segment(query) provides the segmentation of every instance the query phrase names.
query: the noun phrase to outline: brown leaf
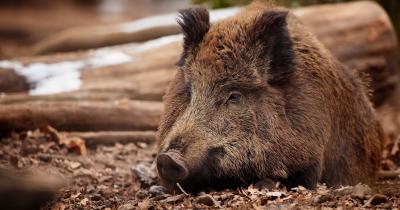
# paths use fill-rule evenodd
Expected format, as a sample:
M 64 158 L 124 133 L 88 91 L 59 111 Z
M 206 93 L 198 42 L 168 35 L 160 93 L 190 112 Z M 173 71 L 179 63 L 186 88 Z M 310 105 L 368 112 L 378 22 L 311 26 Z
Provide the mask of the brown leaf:
M 87 151 L 84 140 L 80 139 L 82 138 L 74 137 L 70 137 L 66 138 L 62 138 L 61 140 L 61 144 L 66 146 L 67 148 L 72 150 L 76 152 L 77 154 L 82 155 L 87 155 Z
M 87 155 L 87 151 L 85 143 L 81 138 L 71 136 L 67 136 L 65 133 L 61 133 L 59 132 L 54 128 L 48 125 L 44 131 L 45 132 L 46 132 L 52 136 L 58 143 L 65 146 L 69 149 L 75 151 L 77 154 L 82 155 Z
M 199 196 L 196 200 L 197 203 L 203 204 L 209 206 L 218 206 L 220 205 L 219 202 L 215 200 L 212 196 L 208 194 L 206 194 Z
M 172 196 L 160 201 L 160 202 L 169 203 L 175 203 L 180 202 L 187 196 L 184 194 L 180 194 L 178 195 Z
M 143 210 L 145 210 L 150 209 L 153 205 L 151 201 L 147 199 L 139 203 L 138 204 L 138 209 Z
M 55 205 L 51 207 L 51 210 L 62 210 L 66 209 L 66 206 L 62 203 L 56 203 Z

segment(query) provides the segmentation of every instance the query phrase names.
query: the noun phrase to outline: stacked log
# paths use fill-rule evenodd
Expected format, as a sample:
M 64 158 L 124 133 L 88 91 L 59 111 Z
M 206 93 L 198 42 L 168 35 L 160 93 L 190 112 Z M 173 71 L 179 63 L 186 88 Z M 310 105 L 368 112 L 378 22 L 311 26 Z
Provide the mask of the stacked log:
M 85 140 L 86 146 L 91 147 L 89 148 L 94 148 L 99 145 L 113 145 L 116 143 L 124 144 L 129 143 L 138 143 L 153 144 L 156 140 L 156 131 L 101 131 L 99 132 L 72 132 L 64 133 L 68 136 L 73 137 L 77 137 Z
M 4 135 L 11 130 L 17 131 L 28 130 L 45 127 L 50 125 L 58 130 L 69 131 L 101 131 L 124 130 L 156 130 L 162 110 L 162 102 L 152 102 L 124 100 L 122 101 L 100 102 L 81 101 L 77 102 L 46 102 L 48 101 L 21 103 L 4 105 L 0 106 L 0 134 Z
M 20 58 L 12 61 L 0 61 L 0 92 L 8 93 L 0 96 L 0 135 L 7 135 L 11 130 L 20 131 L 50 125 L 60 131 L 81 132 L 73 134 L 92 142 L 96 139 L 114 139 L 125 142 L 129 139 L 146 142 L 155 141 L 155 132 L 162 110 L 162 97 L 169 82 L 175 74 L 175 64 L 181 53 L 181 35 L 172 35 L 138 44 L 128 44 L 85 51 Z M 294 10 L 294 12 L 342 62 L 361 73 L 368 73 L 372 76 L 373 100 L 376 105 L 380 105 L 391 95 L 396 83 L 396 65 L 394 57 L 396 53 L 397 42 L 390 21 L 383 10 L 374 3 L 358 1 L 358 2 L 334 5 L 313 6 Z M 143 36 L 141 41 L 163 35 L 177 33 L 177 28 L 167 33 L 157 33 L 158 27 L 168 27 L 159 23 L 159 25 L 145 29 L 155 32 L 152 36 Z M 54 91 L 54 82 L 61 82 L 63 88 L 57 94 L 43 95 L 47 91 Z M 135 133 L 118 133 L 120 132 L 137 132 Z M 119 40 L 123 43 L 130 40 Z M 104 44 L 111 44 L 107 42 L 98 42 Z M 57 51 L 54 46 L 51 51 Z M 96 34 L 92 36 L 96 39 Z
M 382 8 L 377 3 L 366 1 L 361 1 L 352 3 L 331 5 L 326 5 L 307 7 L 294 12 L 301 17 L 302 21 L 309 25 L 311 30 L 326 47 L 341 61 L 350 67 L 364 73 L 368 73 L 372 80 L 371 87 L 374 92 L 371 100 L 377 105 L 383 104 L 387 98 L 391 96 L 395 89 L 397 81 L 397 55 L 398 45 L 395 32 L 389 18 Z M 315 14 L 316 10 L 321 14 Z M 359 11 L 360 15 L 356 15 Z
M 359 2 L 331 5 L 322 5 L 295 9 L 294 12 L 328 48 L 341 61 L 359 72 L 365 72 L 371 75 L 372 81 L 371 87 L 374 91 L 372 99 L 376 105 L 380 105 L 392 94 L 396 84 L 396 59 L 397 42 L 393 28 L 385 12 L 376 3 L 359 1 Z M 175 63 L 178 59 L 181 49 L 180 37 L 172 36 L 149 41 L 141 44 L 127 44 L 115 47 L 89 51 L 85 53 L 69 53 L 54 55 L 24 58 L 17 60 L 24 65 L 43 63 L 48 64 L 67 61 L 82 62 L 105 51 L 121 52 L 130 56 L 133 60 L 120 64 L 100 67 L 87 65 L 82 68 L 81 78 L 83 83 L 79 91 L 109 95 L 116 93 L 127 98 L 138 99 L 161 100 L 165 87 L 174 74 Z M 35 86 L 25 81 L 12 70 L 7 71 L 3 70 L 2 75 L 6 74 L 9 79 L 0 79 L 0 91 L 7 92 L 27 91 L 28 87 Z M 152 36 L 143 35 L 139 40 L 147 40 L 154 37 L 179 32 L 175 22 L 168 19 L 162 24 L 162 18 L 158 18 L 161 23 L 144 27 L 147 31 L 151 31 Z M 56 42 L 50 46 L 52 50 L 42 52 L 48 52 L 60 50 L 65 50 L 62 46 L 75 46 L 71 42 L 79 38 L 78 34 L 85 36 L 83 32 L 74 33 L 73 39 L 66 35 L 68 41 Z M 93 41 L 97 36 L 101 36 L 105 39 L 112 39 L 110 33 L 116 33 L 118 26 L 102 30 L 108 33 L 96 34 L 94 28 L 91 33 Z M 116 39 L 120 44 L 129 41 L 139 41 L 134 36 L 142 33 L 139 29 L 129 33 L 132 40 Z M 175 29 L 168 33 L 158 33 L 159 28 L 170 27 Z M 222 14 L 226 16 L 234 14 L 238 9 L 234 9 Z M 99 41 L 100 45 L 113 44 L 106 41 Z M 146 21 L 140 20 L 129 24 L 134 25 Z M 81 47 L 85 44 L 77 44 Z M 81 40 L 77 43 L 86 42 Z M 0 64 L 0 68 L 5 66 Z
M 143 44 L 131 44 L 118 47 L 106 48 L 84 52 L 21 58 L 13 61 L 0 61 L 0 71 L 8 77 L 0 77 L 0 87 L 14 87 L 13 91 L 6 91 L 9 89 L 1 89 L 0 92 L 26 92 L 34 90 L 38 88 L 50 78 L 61 76 L 67 72 L 76 73 L 80 75 L 75 78 L 65 78 L 62 82 L 82 83 L 77 89 L 68 89 L 77 91 L 73 92 L 65 92 L 61 90 L 62 96 L 51 95 L 50 98 L 67 96 L 76 97 L 87 95 L 107 95 L 112 98 L 119 94 L 123 98 L 127 98 L 145 100 L 161 100 L 165 88 L 169 80 L 173 77 L 175 69 L 175 63 L 179 56 L 180 42 L 181 36 L 174 36 L 151 41 Z M 2 98 L 6 101 L 8 97 L 15 98 L 14 94 Z M 18 78 L 14 75 L 19 75 L 18 79 L 10 80 L 6 78 Z M 25 85 L 15 86 L 17 81 Z M 159 45 L 159 47 L 153 47 L 153 45 Z M 108 58 L 111 61 L 103 61 Z M 40 65 L 40 69 L 36 68 Z M 44 79 L 36 79 L 41 77 Z
M 292 10 L 329 49 L 339 60 L 360 72 L 365 72 L 371 75 L 372 81 L 371 86 L 375 93 L 372 97 L 372 101 L 377 105 L 381 105 L 394 91 L 397 80 L 396 72 L 397 64 L 397 42 L 393 27 L 387 15 L 379 5 L 373 2 L 365 1 L 356 2 L 332 5 L 332 4 L 313 6 Z M 139 42 L 171 34 L 176 34 L 180 32 L 175 20 L 176 14 L 153 17 L 131 22 L 110 26 L 101 26 L 90 28 L 76 28 L 70 29 L 38 44 L 35 48 L 35 53 L 40 54 L 52 52 L 91 48 L 131 42 Z M 233 15 L 238 12 L 237 8 L 211 12 L 211 21 Z

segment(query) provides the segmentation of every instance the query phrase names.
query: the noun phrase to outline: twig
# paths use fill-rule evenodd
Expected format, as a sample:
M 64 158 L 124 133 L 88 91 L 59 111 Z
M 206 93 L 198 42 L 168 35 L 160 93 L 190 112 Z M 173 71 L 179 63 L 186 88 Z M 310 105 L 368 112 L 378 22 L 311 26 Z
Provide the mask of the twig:
M 179 183 L 176 183 L 177 187 L 179 188 L 181 192 L 187 196 L 189 195 L 181 186 Z

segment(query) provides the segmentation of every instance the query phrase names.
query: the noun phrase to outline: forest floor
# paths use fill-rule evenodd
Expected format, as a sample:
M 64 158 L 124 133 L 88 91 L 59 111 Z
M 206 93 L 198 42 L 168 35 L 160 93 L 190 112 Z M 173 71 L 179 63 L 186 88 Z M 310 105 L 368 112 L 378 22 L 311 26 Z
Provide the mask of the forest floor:
M 335 189 L 330 189 L 323 185 L 319 185 L 316 190 L 309 190 L 300 186 L 289 190 L 279 185 L 272 189 L 260 188 L 253 186 L 232 190 L 227 190 L 216 192 L 204 192 L 194 195 L 184 193 L 172 195 L 167 192 L 157 184 L 153 161 L 155 160 L 157 150 L 156 145 L 149 145 L 144 143 L 108 146 L 101 145 L 96 148 L 87 148 L 78 140 L 74 139 L 70 140 L 60 139 L 55 130 L 43 129 L 15 134 L 0 141 L 0 167 L 19 169 L 26 169 L 30 171 L 39 171 L 49 176 L 57 177 L 64 182 L 62 187 L 58 188 L 51 202 L 47 202 L 43 209 L 119 209 L 123 210 L 134 209 L 190 209 L 195 208 L 208 209 L 249 209 L 292 208 L 296 209 L 333 208 L 376 208 L 391 209 L 400 207 L 400 177 L 395 175 L 377 181 L 375 186 L 370 187 L 365 185 L 347 186 Z M 400 160 L 400 141 L 398 139 L 388 145 L 384 152 L 385 157 L 382 161 L 382 169 L 394 171 L 399 169 L 398 164 Z
M 392 175 L 378 180 L 374 186 L 359 185 L 330 189 L 323 185 L 319 185 L 316 189 L 310 190 L 300 187 L 288 190 L 279 185 L 272 189 L 260 188 L 253 186 L 231 190 L 204 192 L 194 195 L 184 193 L 172 195 L 157 185 L 157 178 L 153 164 L 158 146 L 144 143 L 108 146 L 99 145 L 95 148 L 88 148 L 78 139 L 61 139 L 54 130 L 43 129 L 13 134 L 9 137 L 0 139 L 0 168 L 8 168 L 39 173 L 44 181 L 50 183 L 50 178 L 55 177 L 62 184 L 54 186 L 55 194 L 51 201 L 46 203 L 43 209 L 61 210 L 66 209 L 118 209 L 122 210 L 139 209 L 251 209 L 291 208 L 298 209 L 333 208 L 377 208 L 388 209 L 400 207 L 400 177 Z M 108 24 L 124 20 L 128 20 L 159 12 L 150 5 L 144 4 L 143 9 L 137 9 L 140 13 L 125 13 L 121 16 L 110 17 L 104 20 L 99 16 L 98 11 L 85 9 L 78 13 L 76 10 L 57 3 L 51 7 L 24 7 L 0 8 L 0 59 L 6 59 L 28 55 L 33 45 L 47 36 L 68 27 L 96 24 Z M 388 172 L 399 171 L 400 159 L 400 124 L 400 111 L 393 112 L 390 108 L 384 108 L 379 114 L 389 137 L 382 162 L 382 170 Z M 16 195 L 8 195 L 9 200 L 2 198 L 5 194 L 0 189 L 0 208 L 4 207 L 2 202 L 23 202 L 19 200 L 12 200 Z M 170 11 L 173 6 L 162 8 L 162 12 Z M 2 179 L 2 171 L 0 170 L 0 188 L 3 184 Z M 137 1 L 132 2 L 132 6 L 138 6 Z

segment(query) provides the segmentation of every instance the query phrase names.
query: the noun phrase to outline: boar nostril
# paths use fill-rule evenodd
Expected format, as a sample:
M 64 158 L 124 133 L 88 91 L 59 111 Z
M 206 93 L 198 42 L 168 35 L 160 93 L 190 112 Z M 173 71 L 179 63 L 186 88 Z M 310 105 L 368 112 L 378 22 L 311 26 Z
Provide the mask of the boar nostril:
M 157 158 L 157 169 L 160 176 L 168 181 L 177 182 L 184 180 L 188 175 L 188 170 L 182 156 L 179 154 L 175 152 L 167 152 L 169 153 L 164 153 L 160 154 Z

